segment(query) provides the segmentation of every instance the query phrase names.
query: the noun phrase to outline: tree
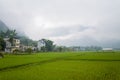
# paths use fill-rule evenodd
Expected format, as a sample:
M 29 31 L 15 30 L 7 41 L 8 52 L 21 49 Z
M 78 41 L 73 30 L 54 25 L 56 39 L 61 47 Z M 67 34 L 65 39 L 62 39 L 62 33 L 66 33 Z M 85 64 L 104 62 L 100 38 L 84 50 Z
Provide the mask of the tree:
M 0 54 L 0 58 L 4 58 L 4 56 L 1 52 Z
M 58 47 L 58 51 L 61 52 L 63 51 L 63 49 L 60 45 L 60 47 Z
M 24 44 L 26 46 L 35 46 L 36 48 L 37 44 L 37 41 L 32 41 L 34 40 L 27 38 L 29 37 L 23 36 L 19 36 L 19 38 L 22 44 Z
M 5 37 L 10 37 L 12 31 L 8 29 L 6 32 L 1 31 L 0 36 L 4 38 Z
M 11 42 L 12 46 L 13 45 L 13 41 L 14 37 L 18 36 L 17 35 L 16 30 L 9 30 L 9 29 L 5 32 L 1 31 L 0 36 L 1 37 L 3 38 L 8 37 L 10 42 Z
M 5 36 L 5 32 L 1 31 L 0 33 L 0 37 L 4 38 Z
M 42 46 L 41 49 L 42 52 L 45 52 L 46 50 L 45 46 Z
M 31 48 L 27 48 L 29 49 L 26 49 L 26 52 L 30 54 L 32 53 L 32 49 Z
M 6 46 L 4 41 L 2 37 L 0 37 L 0 51 L 4 51 L 5 47 Z
M 10 33 L 9 37 L 10 39 L 9 40 L 13 46 L 13 40 L 15 36 L 16 38 L 17 32 L 16 34 L 16 30 L 11 30 Z
M 54 45 L 53 46 L 53 41 L 45 39 L 41 39 L 45 42 L 45 50 L 48 51 L 53 51 Z
M 12 53 L 16 54 L 20 52 L 20 50 L 18 49 L 16 49 L 12 51 L 14 52 Z

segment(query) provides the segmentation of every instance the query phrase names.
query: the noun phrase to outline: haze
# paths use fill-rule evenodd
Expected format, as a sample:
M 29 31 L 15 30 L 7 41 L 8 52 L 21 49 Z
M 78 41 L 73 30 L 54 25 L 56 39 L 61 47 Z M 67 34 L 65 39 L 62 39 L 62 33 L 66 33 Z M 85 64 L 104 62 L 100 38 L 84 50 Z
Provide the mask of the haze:
M 120 5 L 120 0 L 0 0 L 0 19 L 8 25 L 11 29 L 15 29 L 18 31 L 23 33 L 28 36 L 32 39 L 34 40 L 38 40 L 44 38 L 50 39 L 54 41 L 55 43 L 59 45 L 72 46 L 86 46 L 95 45 L 105 47 L 120 47 L 120 36 L 119 38 L 120 30 L 120 9 L 119 11 Z

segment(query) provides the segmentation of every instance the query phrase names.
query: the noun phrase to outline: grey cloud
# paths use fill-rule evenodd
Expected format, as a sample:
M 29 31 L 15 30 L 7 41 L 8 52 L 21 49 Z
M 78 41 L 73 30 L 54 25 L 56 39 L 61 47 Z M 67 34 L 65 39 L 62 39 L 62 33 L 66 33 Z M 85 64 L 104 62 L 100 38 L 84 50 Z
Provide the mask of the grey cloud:
M 61 44 L 72 46 L 73 45 L 98 45 L 108 47 L 120 47 L 120 40 L 119 36 L 120 32 L 120 11 L 119 9 L 120 5 L 120 1 L 118 0 L 10 0 L 0 0 L 0 19 L 4 21 L 7 25 L 20 31 L 22 31 L 31 38 L 34 39 L 49 38 L 53 39 L 56 43 Z M 37 24 L 41 24 L 36 26 L 36 17 L 38 19 Z
M 55 37 L 56 36 L 64 36 L 69 34 L 69 35 L 74 33 L 81 32 L 82 32 L 88 29 L 92 29 L 91 28 L 87 26 L 75 25 L 70 26 L 72 25 L 68 26 L 63 26 L 50 29 L 48 30 L 52 33 L 49 33 L 49 36 L 53 37 L 51 36 Z

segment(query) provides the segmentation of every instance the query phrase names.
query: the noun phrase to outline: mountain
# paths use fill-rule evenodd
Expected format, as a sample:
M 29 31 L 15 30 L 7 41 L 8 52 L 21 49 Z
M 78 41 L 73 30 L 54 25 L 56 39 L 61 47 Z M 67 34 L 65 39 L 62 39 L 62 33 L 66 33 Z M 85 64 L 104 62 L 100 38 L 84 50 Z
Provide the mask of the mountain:
M 5 23 L 0 20 L 0 33 L 1 31 L 5 32 L 9 29 L 6 25 Z
M 22 33 L 18 31 L 15 33 L 17 33 L 16 37 L 20 39 L 22 45 L 23 44 L 27 46 L 36 46 L 37 44 L 37 42 L 32 40 L 33 39 L 29 39 L 28 36 L 27 38 L 25 34 L 20 34 Z M 0 20 L 0 33 L 2 31 L 6 33 L 7 32 L 9 31 L 7 30 L 11 31 L 7 26 L 5 23 Z

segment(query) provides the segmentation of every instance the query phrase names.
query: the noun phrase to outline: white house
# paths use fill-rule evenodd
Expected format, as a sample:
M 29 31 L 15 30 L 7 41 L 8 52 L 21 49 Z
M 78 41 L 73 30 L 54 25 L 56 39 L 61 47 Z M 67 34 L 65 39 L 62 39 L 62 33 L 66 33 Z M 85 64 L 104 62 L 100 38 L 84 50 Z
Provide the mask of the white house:
M 6 42 L 5 52 L 11 52 L 11 48 L 12 46 L 9 40 L 9 38 L 4 38 L 5 44 Z
M 43 48 L 45 46 L 45 42 L 43 40 L 39 40 L 37 44 L 37 47 L 40 52 L 42 46 Z
M 20 50 L 24 52 L 25 51 L 29 48 L 33 50 L 34 51 L 38 50 L 37 49 L 37 47 L 31 46 L 26 46 L 22 44 L 21 43 Z
M 104 48 L 101 50 L 106 51 L 113 51 L 113 48 Z
M 20 48 L 20 40 L 18 39 L 13 39 L 13 43 L 14 45 L 13 46 L 17 48 Z
M 9 40 L 9 38 L 4 38 L 4 40 L 6 44 L 5 52 L 12 52 L 16 49 L 18 49 L 19 51 L 20 47 L 20 40 L 18 39 L 13 39 L 13 46 L 12 44 Z

